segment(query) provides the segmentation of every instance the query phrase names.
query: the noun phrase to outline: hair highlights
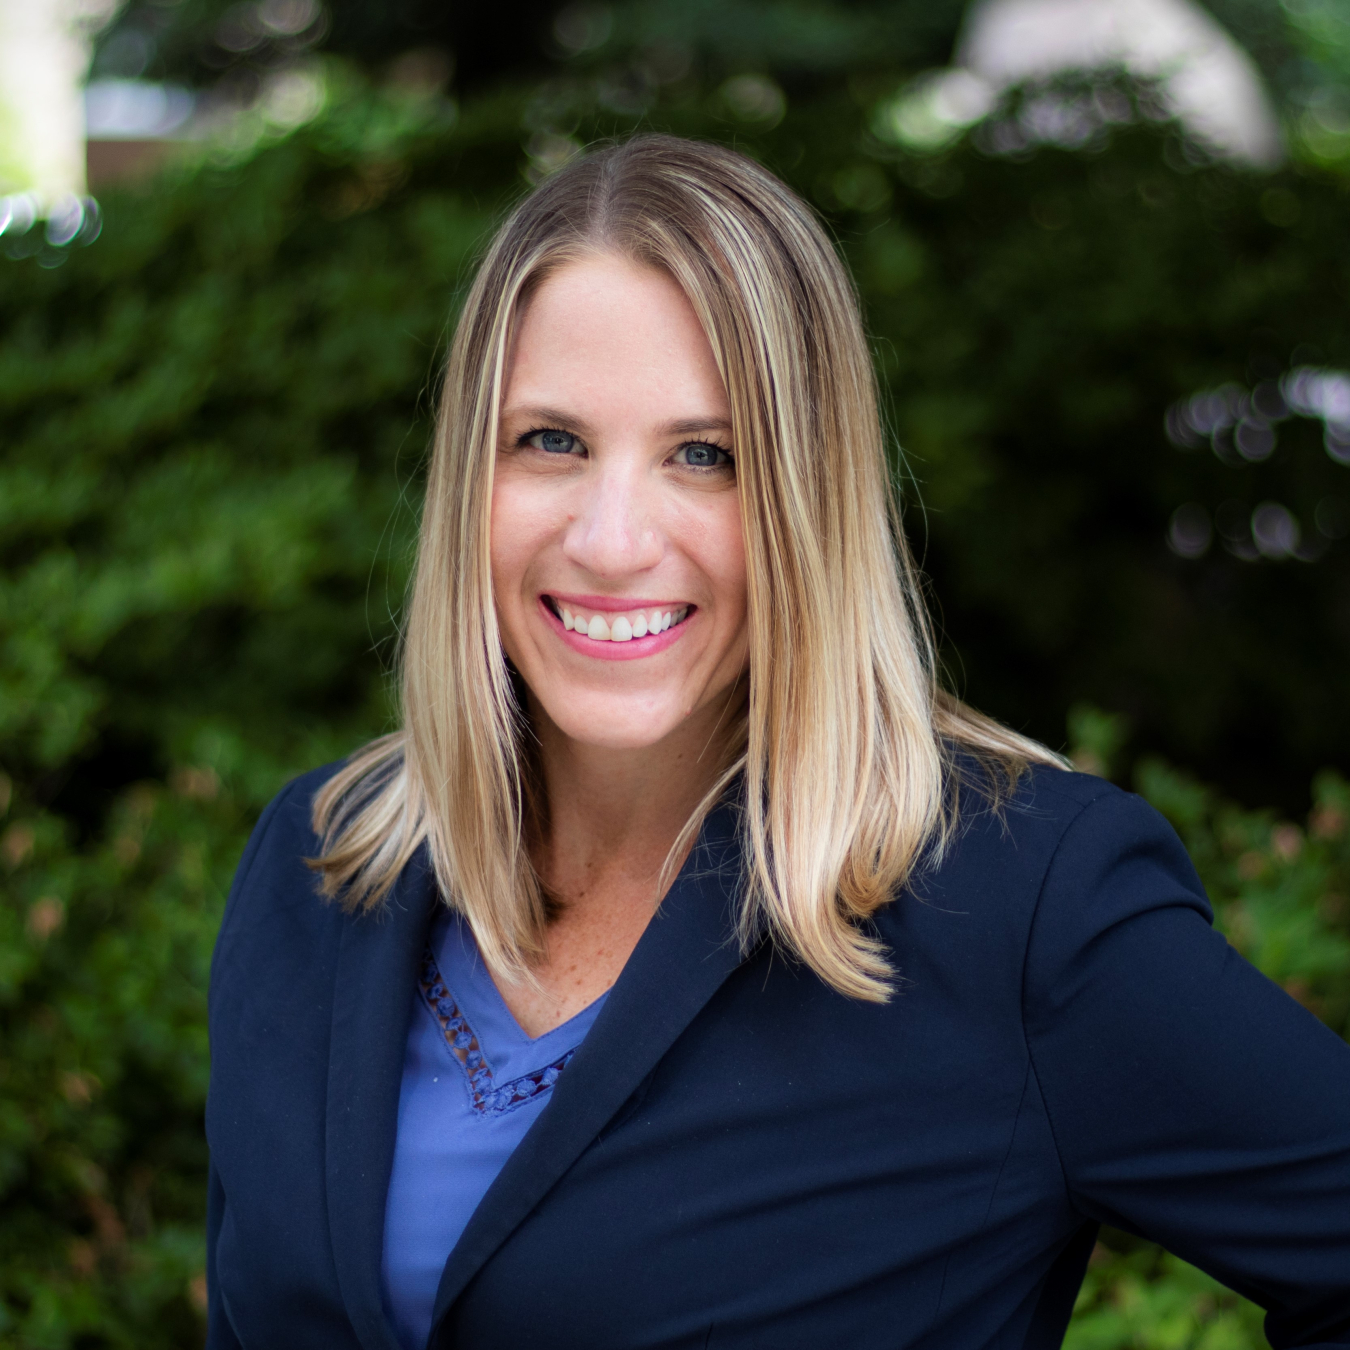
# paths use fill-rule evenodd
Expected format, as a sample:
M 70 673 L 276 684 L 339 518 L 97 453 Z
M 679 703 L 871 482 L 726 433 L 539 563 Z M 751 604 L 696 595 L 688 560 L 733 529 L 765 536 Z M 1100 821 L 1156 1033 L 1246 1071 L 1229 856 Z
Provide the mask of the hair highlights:
M 469 921 L 490 969 L 511 980 L 526 976 L 546 924 L 545 904 L 525 844 L 536 789 L 531 746 L 498 637 L 489 570 L 488 529 L 497 421 L 513 324 L 523 299 L 550 271 L 586 252 L 611 251 L 670 273 L 686 294 L 704 329 L 729 393 L 747 557 L 750 658 L 747 696 L 728 764 L 671 853 L 679 858 L 727 783 L 742 772 L 746 869 L 740 927 L 746 945 L 765 933 L 843 994 L 885 999 L 891 974 L 882 951 L 858 923 L 891 898 L 927 850 L 940 851 L 956 821 L 956 755 L 964 749 L 985 763 L 995 795 L 1030 761 L 1061 763 L 1049 751 L 966 708 L 939 686 L 933 641 L 887 469 L 873 373 L 852 282 L 813 212 L 774 176 L 733 150 L 652 135 L 594 152 L 567 165 L 522 202 L 496 234 L 467 298 L 450 353 L 435 439 L 402 660 L 403 730 L 366 746 L 326 786 L 314 802 L 323 889 L 352 906 L 375 906 L 424 841 L 443 892 Z M 829 615 L 829 624 L 793 622 L 799 615 Z

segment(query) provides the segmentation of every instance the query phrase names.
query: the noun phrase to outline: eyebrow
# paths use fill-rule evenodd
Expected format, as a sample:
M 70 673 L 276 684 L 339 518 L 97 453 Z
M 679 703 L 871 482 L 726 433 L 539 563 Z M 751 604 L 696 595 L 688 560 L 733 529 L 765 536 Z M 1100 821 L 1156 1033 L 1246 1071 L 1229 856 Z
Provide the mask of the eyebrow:
M 733 429 L 728 419 L 718 418 L 696 418 L 666 423 L 660 429 L 661 433 L 667 435 L 685 435 L 708 431 L 722 431 L 729 432 Z
M 553 408 L 535 405 L 529 406 L 503 408 L 501 416 L 502 422 L 513 421 L 523 421 L 538 426 L 555 426 L 561 429 L 572 428 L 584 436 L 592 434 L 593 428 L 585 420 L 572 414 Z
M 536 425 L 552 425 L 564 429 L 572 429 L 584 436 L 593 435 L 594 428 L 584 419 L 559 409 L 543 406 L 532 405 L 502 409 L 502 422 L 526 421 Z M 665 422 L 656 430 L 660 436 L 680 436 L 712 431 L 730 432 L 732 428 L 730 421 L 719 417 L 698 417 Z

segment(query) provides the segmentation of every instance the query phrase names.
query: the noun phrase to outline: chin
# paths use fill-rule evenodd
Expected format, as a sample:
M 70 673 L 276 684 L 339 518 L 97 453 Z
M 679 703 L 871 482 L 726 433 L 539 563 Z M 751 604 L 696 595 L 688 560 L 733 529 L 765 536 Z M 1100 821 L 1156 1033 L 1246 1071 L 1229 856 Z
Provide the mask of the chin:
M 547 715 L 561 733 L 578 744 L 620 751 L 639 750 L 658 745 L 685 720 L 679 710 L 655 709 L 647 701 L 636 707 L 622 700 L 580 699 L 566 702 L 564 707 L 549 706 L 553 700 L 540 700 Z

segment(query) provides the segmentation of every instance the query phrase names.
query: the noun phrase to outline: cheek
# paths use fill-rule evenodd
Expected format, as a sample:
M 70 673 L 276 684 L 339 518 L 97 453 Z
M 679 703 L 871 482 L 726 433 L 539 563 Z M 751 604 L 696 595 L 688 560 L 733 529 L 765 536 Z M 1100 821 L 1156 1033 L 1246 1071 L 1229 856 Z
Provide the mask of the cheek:
M 739 502 L 733 492 L 713 503 L 714 509 L 701 512 L 691 532 L 690 545 L 711 585 L 718 609 L 725 618 L 742 623 L 747 607 L 746 559 Z
M 490 526 L 489 554 L 494 589 L 498 606 L 508 613 L 522 602 L 522 586 L 534 561 L 540 558 L 565 523 L 559 516 L 557 503 L 546 494 L 531 491 L 527 483 L 509 473 L 499 475 L 493 487 Z

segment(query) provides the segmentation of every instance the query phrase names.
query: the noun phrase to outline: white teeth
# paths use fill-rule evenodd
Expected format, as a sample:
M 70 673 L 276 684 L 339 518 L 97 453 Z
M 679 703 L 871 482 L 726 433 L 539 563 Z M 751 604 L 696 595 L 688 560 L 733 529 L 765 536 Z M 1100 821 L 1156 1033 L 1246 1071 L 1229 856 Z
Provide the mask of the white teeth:
M 565 629 L 586 636 L 592 640 L 626 642 L 639 638 L 658 635 L 687 618 L 689 606 L 677 607 L 671 610 L 635 611 L 628 613 L 595 613 L 588 618 L 583 614 L 577 613 L 555 601 L 555 609 Z

